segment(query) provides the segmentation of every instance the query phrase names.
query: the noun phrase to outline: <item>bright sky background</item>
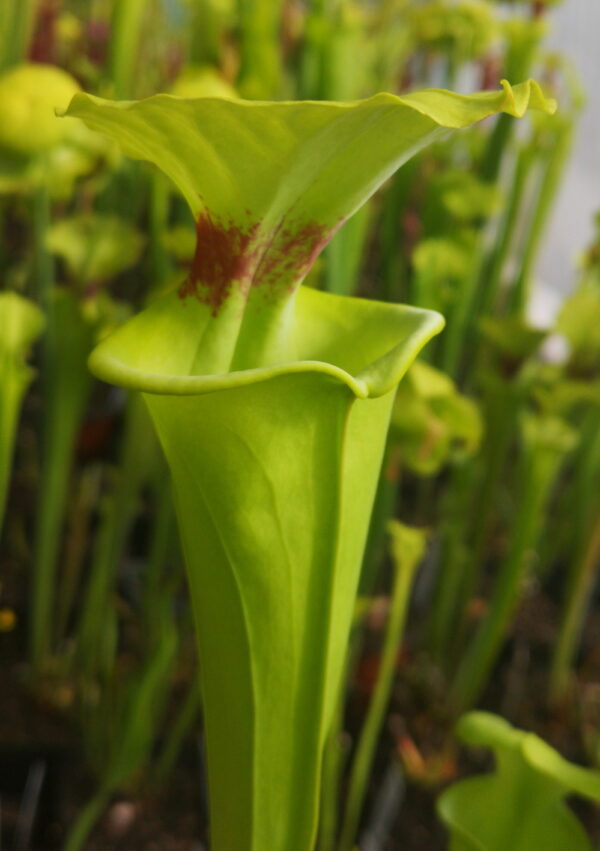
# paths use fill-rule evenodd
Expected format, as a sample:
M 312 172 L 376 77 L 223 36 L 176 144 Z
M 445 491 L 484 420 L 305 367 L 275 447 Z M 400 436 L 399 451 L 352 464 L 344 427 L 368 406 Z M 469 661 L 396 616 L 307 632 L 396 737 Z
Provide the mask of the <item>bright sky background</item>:
M 592 221 L 595 212 L 600 209 L 600 0 L 566 0 L 552 12 L 553 28 L 549 41 L 552 47 L 568 55 L 575 65 L 587 94 L 587 104 L 580 121 L 570 164 L 554 212 L 538 269 L 539 288 L 543 287 L 544 295 L 543 303 L 538 305 L 540 310 L 552 312 L 559 295 L 569 291 L 574 283 L 577 260 L 590 241 L 593 233 Z

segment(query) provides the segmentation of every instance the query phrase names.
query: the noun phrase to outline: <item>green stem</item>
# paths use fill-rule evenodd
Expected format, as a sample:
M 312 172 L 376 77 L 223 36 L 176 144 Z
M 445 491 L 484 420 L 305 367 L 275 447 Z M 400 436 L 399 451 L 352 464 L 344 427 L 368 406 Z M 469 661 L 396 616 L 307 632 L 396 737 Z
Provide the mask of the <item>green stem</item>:
M 179 570 L 174 574 L 168 561 L 178 543 L 172 492 L 170 486 L 164 487 L 165 477 L 167 480 L 169 475 L 164 462 L 157 465 L 157 483 L 154 521 L 148 553 L 148 560 L 145 578 L 142 607 L 144 623 L 147 634 L 151 636 L 156 634 L 160 618 L 160 612 L 166 588 L 173 587 L 178 580 L 185 581 L 181 565 L 181 558 L 178 565 Z M 162 479 L 160 491 L 158 485 L 159 475 Z M 164 583 L 168 571 L 168 581 Z
M 445 508 L 443 512 L 444 520 L 442 535 L 442 556 L 439 567 L 437 585 L 428 626 L 430 650 L 439 661 L 449 662 L 449 649 L 454 646 L 456 637 L 453 633 L 460 604 L 467 599 L 461 593 L 465 584 L 465 565 L 467 558 L 467 549 L 465 545 L 466 527 L 470 518 L 469 509 L 473 489 L 474 469 L 473 463 L 466 462 L 453 468 Z
M 345 663 L 345 668 L 335 706 L 335 710 L 329 734 L 326 741 L 323 762 L 319 825 L 317 851 L 331 851 L 335 848 L 339 825 L 339 812 L 341 783 L 348 753 L 348 749 L 344 740 L 344 711 L 346 700 L 346 685 L 352 678 L 357 666 L 362 646 L 362 627 L 370 598 L 359 593 L 355 610 Z
M 507 556 L 501 568 L 489 608 L 462 660 L 450 693 L 450 702 L 456 712 L 462 712 L 476 701 L 483 690 L 501 649 L 512 618 L 520 599 L 546 505 L 563 453 L 562 447 L 541 435 L 526 436 L 519 478 L 520 509 L 517 516 Z
M 82 612 L 78 628 L 78 649 L 84 670 L 90 675 L 97 666 L 104 627 L 104 613 L 107 607 L 117 568 L 137 507 L 139 492 L 144 479 L 149 473 L 149 464 L 157 447 L 144 402 L 138 393 L 129 398 L 117 483 L 113 493 L 106 498 L 104 513 L 97 539 L 96 550 L 82 608 Z
M 324 751 L 321 784 L 320 810 L 317 851 L 333 851 L 337 834 L 339 805 L 340 782 L 343 769 L 345 753 L 341 740 L 343 728 L 345 693 L 342 688 L 337 701 L 331 730 L 327 738 Z
M 519 272 L 510 300 L 515 312 L 522 314 L 526 311 L 530 299 L 534 268 L 538 256 L 548 219 L 571 151 L 573 135 L 573 122 L 567 119 L 558 124 L 548 156 L 548 161 L 540 179 L 540 187 L 534 213 L 524 238 L 524 249 Z
M 552 700 L 559 701 L 565 697 L 568 689 L 571 670 L 585 620 L 585 613 L 591 597 L 600 561 L 600 506 L 598 500 L 598 484 L 600 477 L 600 425 L 598 411 L 592 411 L 582 429 L 581 447 L 576 464 L 573 513 L 578 520 L 575 526 L 575 540 L 572 546 L 576 553 L 568 581 L 567 598 L 557 641 L 555 645 L 550 677 L 550 695 Z
M 585 620 L 585 614 L 594 586 L 600 562 L 600 514 L 591 532 L 588 543 L 582 556 L 576 561 L 573 587 L 567 603 L 555 648 L 550 678 L 550 696 L 554 703 L 564 698 L 568 690 L 571 669 Z
M 33 278 L 32 285 L 44 309 L 49 310 L 54 281 L 54 264 L 52 256 L 46 245 L 46 235 L 51 222 L 51 214 L 50 199 L 47 187 L 42 182 L 35 190 L 33 201 L 33 259 L 32 272 Z M 48 339 L 50 331 L 50 324 L 48 320 L 46 339 Z
M 488 315 L 493 312 L 497 302 L 502 283 L 502 276 L 520 221 L 519 213 L 521 209 L 524 195 L 531 169 L 535 159 L 535 153 L 532 148 L 528 146 L 519 153 L 515 169 L 510 192 L 507 200 L 506 209 L 493 246 L 486 262 L 478 283 L 478 307 L 476 311 L 479 315 Z M 475 319 L 471 317 L 471 328 Z
M 361 731 L 352 765 L 347 799 L 338 851 L 350 851 L 354 846 L 378 739 L 391 693 L 398 650 L 404 628 L 414 574 L 423 552 L 423 542 L 406 541 L 408 546 L 398 547 L 395 560 L 395 574 L 389 616 L 377 679 L 364 724 Z M 421 536 L 417 530 L 404 529 L 404 533 Z
M 34 374 L 26 361 L 28 349 L 41 332 L 44 324 L 43 314 L 34 303 L 10 291 L 0 292 L 0 535 L 2 529 L 10 478 L 17 426 L 23 398 Z
M 513 38 L 509 40 L 505 63 L 504 76 L 510 80 L 525 79 L 529 76 L 543 32 L 542 28 L 534 29 L 525 22 L 522 22 L 523 27 L 522 31 L 513 32 Z M 497 120 L 493 130 L 489 136 L 480 167 L 480 175 L 484 181 L 494 184 L 498 180 L 506 151 L 509 145 L 515 129 L 515 122 L 510 116 L 503 114 Z
M 510 141 L 514 128 L 514 121 L 510 116 L 503 114 L 498 118 L 494 127 L 489 137 L 481 165 L 480 174 L 483 180 L 491 184 L 495 183 L 498 178 L 505 151 Z
M 135 87 L 136 66 L 142 31 L 143 20 L 148 0 L 118 0 L 114 3 L 111 25 L 110 51 L 108 65 L 109 71 L 114 87 L 114 98 L 120 98 L 132 97 L 135 93 Z
M 77 600 L 77 596 L 88 546 L 88 541 L 91 534 L 91 522 L 98 503 L 101 475 L 100 465 L 95 465 L 82 471 L 74 496 L 65 551 L 64 562 L 57 602 L 56 631 L 56 645 L 59 646 L 64 643 Z
M 53 625 L 57 583 L 56 574 L 75 441 L 91 385 L 91 378 L 85 363 L 92 341 L 92 330 L 81 314 L 80 305 L 70 293 L 57 289 L 50 300 L 47 310 L 47 331 L 43 353 L 44 397 L 43 463 L 39 492 L 39 498 L 34 550 L 30 632 L 32 664 L 38 669 L 43 665 L 50 651 L 52 637 L 55 633 Z
M 403 228 L 403 218 L 409 205 L 410 194 L 422 160 L 417 155 L 395 174 L 383 198 L 381 221 L 378 230 L 381 235 L 379 253 L 380 259 L 379 277 L 380 281 L 379 296 L 388 301 L 398 301 L 409 296 L 406 291 L 400 292 L 400 283 L 407 278 L 402 244 Z
M 86 841 L 109 801 L 112 794 L 112 790 L 106 789 L 101 789 L 84 807 L 80 812 L 68 835 L 62 851 L 80 851 L 85 845 Z
M 62 514 L 66 497 L 66 477 L 63 472 L 68 468 L 68 443 L 71 423 L 56 419 L 55 361 L 57 340 L 60 335 L 56 319 L 56 305 L 52 297 L 54 281 L 54 267 L 52 257 L 46 247 L 46 235 L 51 219 L 48 190 L 42 182 L 37 188 L 34 196 L 33 217 L 33 287 L 46 314 L 46 329 L 42 344 L 43 388 L 44 407 L 43 456 L 33 562 L 33 577 L 30 601 L 30 649 L 33 666 L 39 669 L 49 652 L 52 632 L 52 616 L 55 587 L 55 570 Z
M 181 750 L 184 739 L 190 729 L 199 716 L 201 705 L 201 691 L 199 681 L 193 681 L 177 715 L 170 726 L 164 743 L 158 756 L 154 772 L 154 779 L 159 785 L 165 782 L 174 765 Z
M 398 493 L 401 473 L 398 452 L 392 441 L 388 442 L 376 493 L 363 560 L 359 588 L 359 595 L 368 596 L 372 594 L 380 571 L 382 566 L 387 547 L 387 539 L 386 530 L 389 520 L 393 517 Z
M 190 30 L 189 63 L 193 65 L 212 65 L 218 68 L 223 58 L 223 45 L 225 38 L 227 19 L 227 9 L 217 4 L 212 0 L 195 0 L 190 9 L 191 21 Z
M 298 98 L 303 99 L 324 99 L 326 53 L 327 49 L 326 43 L 331 30 L 331 25 L 328 13 L 329 0 L 313 0 L 308 6 L 305 22 L 305 36 L 298 75 Z
M 276 96 L 280 93 L 282 77 L 279 32 L 281 21 L 282 5 L 268 0 L 238 0 L 238 18 L 241 38 L 240 49 L 241 64 L 238 85 L 245 97 L 268 99 Z
M 448 319 L 448 325 L 442 340 L 442 369 L 457 381 L 462 365 L 463 346 L 468 337 L 469 323 L 474 314 L 478 291 L 478 285 L 485 263 L 485 256 L 484 241 L 480 238 L 478 247 L 476 247 L 472 265 L 463 285 L 460 298 L 456 302 Z
M 34 24 L 37 0 L 4 0 L 0 6 L 0 72 L 26 60 Z
M 0 412 L 0 537 L 1 537 L 13 457 L 15 433 L 23 395 L 26 385 L 15 376 L 9 374 L 3 377 L 2 383 Z
M 477 592 L 482 569 L 485 561 L 485 548 L 488 541 L 494 511 L 503 475 L 517 428 L 518 417 L 523 404 L 525 388 L 518 378 L 512 381 L 497 380 L 489 389 L 486 409 L 484 454 L 479 464 L 483 477 L 474 491 L 475 496 L 471 503 L 471 521 L 475 521 L 470 531 L 470 540 L 465 555 L 464 569 L 459 597 L 462 601 L 461 612 L 456 611 L 459 627 L 455 632 L 459 641 L 465 635 L 467 607 Z

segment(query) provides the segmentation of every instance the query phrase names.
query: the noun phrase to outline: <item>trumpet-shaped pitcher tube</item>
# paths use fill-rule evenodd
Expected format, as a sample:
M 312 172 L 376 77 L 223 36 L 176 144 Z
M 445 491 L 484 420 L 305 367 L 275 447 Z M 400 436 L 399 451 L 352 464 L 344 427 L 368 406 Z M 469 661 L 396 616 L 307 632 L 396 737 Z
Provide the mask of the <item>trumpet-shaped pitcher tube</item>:
M 298 289 L 314 260 L 338 228 L 404 160 L 449 128 L 465 126 L 500 110 L 521 115 L 529 105 L 551 109 L 534 82 L 468 97 L 433 91 L 398 98 L 386 94 L 352 104 L 312 103 L 248 103 L 210 98 L 193 101 L 159 96 L 137 103 L 114 104 L 78 94 L 68 111 L 115 138 L 129 155 L 155 162 L 179 185 L 196 219 L 197 251 L 183 285 L 128 322 L 94 351 L 89 365 L 100 378 L 143 392 L 170 466 L 199 639 L 211 808 L 211 847 L 216 851 L 311 851 L 315 835 L 322 750 L 340 681 L 356 586 L 395 387 L 421 347 L 443 327 L 442 317 L 433 312 Z

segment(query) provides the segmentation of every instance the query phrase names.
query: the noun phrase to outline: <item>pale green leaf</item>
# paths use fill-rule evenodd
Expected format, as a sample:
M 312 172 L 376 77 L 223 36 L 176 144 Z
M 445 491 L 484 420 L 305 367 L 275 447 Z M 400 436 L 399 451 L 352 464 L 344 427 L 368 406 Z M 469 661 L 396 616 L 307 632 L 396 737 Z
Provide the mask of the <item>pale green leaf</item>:
M 33 376 L 33 371 L 26 363 L 26 358 L 29 348 L 42 331 L 44 324 L 43 314 L 35 304 L 13 292 L 2 292 L 0 296 L 0 531 L 1 531 L 15 438 L 15 433 L 23 397 Z
M 46 242 L 49 250 L 63 259 L 72 278 L 79 284 L 98 283 L 107 281 L 135 265 L 141 256 L 145 241 L 138 229 L 130 223 L 118 217 L 88 213 L 72 218 L 62 219 L 51 225 L 46 236 Z
M 534 849 L 555 849 L 563 851 L 591 851 L 592 845 L 580 823 L 565 803 L 564 798 L 574 793 L 600 802 L 600 772 L 580 767 L 568 762 L 538 736 L 515 728 L 502 718 L 485 712 L 473 712 L 463 716 L 457 727 L 457 733 L 467 744 L 493 748 L 496 758 L 496 769 L 494 773 L 459 781 L 444 792 L 438 800 L 438 813 L 451 832 L 451 851 L 530 851 Z

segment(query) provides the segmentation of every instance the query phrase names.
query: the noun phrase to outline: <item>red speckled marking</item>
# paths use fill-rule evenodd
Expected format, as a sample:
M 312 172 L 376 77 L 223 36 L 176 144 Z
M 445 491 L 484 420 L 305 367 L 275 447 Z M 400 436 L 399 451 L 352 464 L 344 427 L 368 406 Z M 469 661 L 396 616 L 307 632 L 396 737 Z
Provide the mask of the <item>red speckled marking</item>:
M 269 249 L 264 253 L 257 271 L 256 279 L 257 284 L 280 282 L 284 285 L 303 279 L 310 269 L 319 254 L 332 238 L 339 226 L 333 227 L 327 227 L 314 223 L 309 223 L 295 228 L 282 228 L 276 235 Z
M 254 226 L 244 229 L 232 223 L 225 227 L 215 223 L 207 213 L 202 213 L 196 224 L 197 239 L 194 257 L 186 280 L 179 289 L 179 297 L 184 298 L 191 295 L 210 306 L 212 314 L 216 315 L 229 294 L 234 281 L 243 283 L 250 278 L 257 262 L 256 249 L 253 243 L 258 227 Z
M 219 223 L 207 213 L 202 213 L 196 225 L 197 239 L 195 253 L 187 278 L 178 291 L 181 299 L 191 295 L 210 307 L 212 315 L 216 316 L 229 295 L 234 283 L 238 283 L 244 292 L 253 287 L 264 286 L 274 293 L 287 290 L 305 277 L 320 252 L 329 242 L 340 225 L 341 221 L 333 228 L 314 223 L 285 227 L 281 224 L 269 234 L 259 234 L 260 229 L 258 223 L 244 227 L 231 222 L 225 225 Z

